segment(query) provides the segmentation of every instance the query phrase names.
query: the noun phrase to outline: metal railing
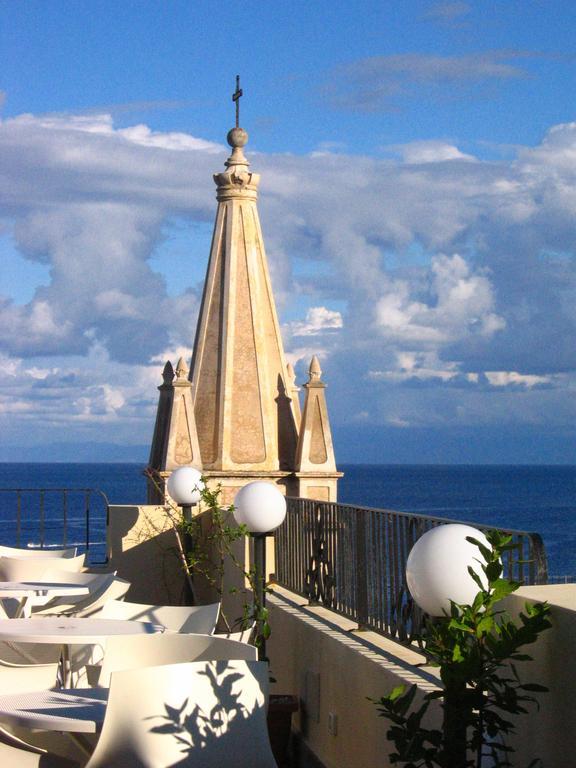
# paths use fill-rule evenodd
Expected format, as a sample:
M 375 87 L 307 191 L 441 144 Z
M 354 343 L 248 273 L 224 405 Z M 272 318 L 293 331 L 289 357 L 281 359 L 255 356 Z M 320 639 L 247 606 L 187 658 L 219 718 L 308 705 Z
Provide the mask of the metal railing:
M 313 604 L 321 604 L 356 622 L 361 629 L 369 629 L 405 642 L 419 635 L 423 614 L 412 601 L 405 582 L 406 561 L 413 544 L 428 530 L 436 526 L 457 521 L 406 513 L 288 497 L 286 521 L 275 533 L 276 583 L 307 598 Z M 516 546 L 504 556 L 504 575 L 525 584 L 547 584 L 547 566 L 543 542 L 539 534 L 507 529 Z M 494 527 L 468 523 L 481 530 L 490 530 Z
M 86 552 L 88 562 L 93 565 L 105 563 L 107 559 L 106 542 L 109 503 L 104 491 L 88 488 L 0 488 L 0 543 L 11 546 L 48 549 L 58 547 L 77 546 L 79 553 Z

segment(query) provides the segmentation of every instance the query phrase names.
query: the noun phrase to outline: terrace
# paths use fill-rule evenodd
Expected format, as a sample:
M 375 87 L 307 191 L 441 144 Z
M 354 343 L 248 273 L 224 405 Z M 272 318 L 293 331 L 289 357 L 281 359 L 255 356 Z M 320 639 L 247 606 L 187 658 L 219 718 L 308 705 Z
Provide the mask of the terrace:
M 422 617 L 409 596 L 404 575 L 406 558 L 414 542 L 428 529 L 450 521 L 383 510 L 374 510 L 289 497 L 286 521 L 268 541 L 268 574 L 274 589 L 268 600 L 272 631 L 267 647 L 273 679 L 272 692 L 296 696 L 300 707 L 292 719 L 291 766 L 318 768 L 374 768 L 387 765 L 391 747 L 386 738 L 386 725 L 368 698 L 377 699 L 399 684 L 416 684 L 422 695 L 438 686 L 437 671 L 428 665 L 416 642 Z M 548 768 L 566 766 L 576 738 L 571 723 L 571 706 L 576 680 L 569 663 L 572 639 L 576 630 L 576 584 L 548 585 L 545 553 L 539 535 L 513 530 L 514 546 L 505 563 L 505 573 L 526 585 L 507 599 L 506 609 L 513 615 L 521 611 L 524 601 L 549 601 L 553 626 L 530 651 L 535 661 L 530 666 L 530 679 L 548 687 L 550 692 L 540 697 L 540 710 L 518 719 L 513 765 L 523 766 L 539 755 Z M 183 574 L 171 542 L 173 534 L 161 505 L 107 507 L 107 561 L 98 565 L 132 583 L 125 599 L 141 603 L 178 604 L 183 596 Z M 223 596 L 229 616 L 241 614 L 238 595 Z M 246 584 L 229 570 L 226 585 L 243 589 Z M 209 602 L 215 596 L 198 584 L 202 602 Z M 238 554 L 250 561 L 251 547 L 247 544 Z

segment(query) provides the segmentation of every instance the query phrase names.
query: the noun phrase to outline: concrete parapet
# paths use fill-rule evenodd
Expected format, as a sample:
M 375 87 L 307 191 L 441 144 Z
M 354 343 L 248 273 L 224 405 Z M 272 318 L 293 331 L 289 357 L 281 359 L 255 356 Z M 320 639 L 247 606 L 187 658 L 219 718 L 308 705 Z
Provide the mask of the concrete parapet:
M 320 607 L 307 605 L 304 599 L 281 588 L 275 588 L 274 594 L 268 598 L 272 634 L 266 645 L 274 681 L 272 692 L 296 694 L 300 699 L 301 709 L 294 722 L 299 734 L 299 739 L 325 768 L 374 768 L 387 765 L 391 747 L 385 736 L 390 723 L 378 716 L 376 706 L 366 698 L 378 699 L 403 682 L 407 687 L 417 683 L 420 697 L 437 687 L 436 671 L 424 665 L 424 658 L 413 650 L 371 632 L 355 632 L 356 624 Z M 430 726 L 439 727 L 442 717 L 437 705 L 431 708 Z
M 516 616 L 523 610 L 526 602 L 548 602 L 551 610 L 550 619 L 553 627 L 541 635 L 536 644 L 525 647 L 522 651 L 533 657 L 533 662 L 519 662 L 516 667 L 523 681 L 547 686 L 549 692 L 535 695 L 539 703 L 539 708 L 529 706 L 530 714 L 517 717 L 517 734 L 509 741 L 516 751 L 513 757 L 514 765 L 522 766 L 527 765 L 536 757 L 541 757 L 545 768 L 566 768 L 576 764 L 576 729 L 574 725 L 574 700 L 576 696 L 576 667 L 573 662 L 576 636 L 576 584 L 560 584 L 523 587 L 504 601 L 504 606 L 511 616 Z

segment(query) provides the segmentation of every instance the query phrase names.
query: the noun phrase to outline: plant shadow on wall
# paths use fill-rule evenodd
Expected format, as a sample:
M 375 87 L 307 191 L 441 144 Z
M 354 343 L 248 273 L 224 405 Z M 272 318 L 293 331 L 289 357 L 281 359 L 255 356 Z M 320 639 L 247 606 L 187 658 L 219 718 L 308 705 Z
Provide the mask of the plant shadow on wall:
M 193 749 L 209 749 L 211 741 L 220 738 L 223 733 L 233 727 L 237 718 L 244 719 L 250 717 L 250 711 L 241 703 L 239 693 L 234 693 L 234 684 L 243 679 L 241 673 L 225 672 L 220 673 L 215 664 L 207 667 L 205 672 L 198 673 L 205 676 L 212 686 L 214 704 L 207 710 L 198 703 L 193 704 L 187 699 L 178 707 L 165 704 L 165 714 L 156 716 L 164 722 L 151 728 L 149 732 L 159 734 L 174 734 L 187 752 Z
M 242 601 L 242 614 L 231 619 L 223 609 L 219 615 L 226 632 L 247 631 L 254 627 L 254 644 L 258 647 L 271 635 L 267 609 L 259 597 L 260 576 L 253 562 L 248 569 L 244 567 L 245 540 L 251 536 L 246 525 L 236 523 L 234 519 L 234 505 L 221 505 L 220 500 L 222 489 L 220 483 L 211 491 L 204 476 L 198 484 L 200 498 L 199 513 L 186 520 L 181 508 L 168 498 L 164 506 L 165 520 L 174 533 L 175 544 L 170 554 L 176 553 L 185 577 L 187 596 L 193 605 L 197 603 L 197 587 L 195 580 L 200 579 L 221 602 L 224 595 L 238 595 Z M 147 470 L 145 474 L 155 485 L 159 493 L 164 493 L 159 474 L 152 470 Z M 238 582 L 231 574 L 230 568 L 239 575 L 243 586 L 227 586 L 227 580 Z M 264 584 L 264 595 L 272 591 Z M 154 535 L 153 526 L 149 535 Z
M 430 664 L 439 668 L 443 689 L 426 694 L 420 706 L 414 707 L 417 686 L 399 686 L 375 702 L 381 716 L 391 721 L 387 736 L 397 751 L 390 756 L 390 763 L 412 768 L 518 768 L 511 760 L 513 749 L 505 743 L 506 737 L 515 732 L 513 717 L 528 713 L 527 705 L 539 705 L 533 694 L 548 691 L 543 685 L 522 682 L 515 664 L 532 660 L 521 648 L 535 642 L 541 633 L 551 627 L 547 603 L 527 604 L 516 622 L 497 607 L 500 601 L 517 590 L 521 583 L 503 578 L 502 554 L 513 547 L 510 536 L 497 531 L 489 531 L 484 542 L 472 537 L 465 538 L 478 548 L 481 557 L 478 561 L 480 568 L 468 566 L 468 573 L 479 589 L 471 604 L 459 604 L 450 600 L 450 610 L 444 617 L 427 620 L 422 639 L 425 653 Z M 443 713 L 443 729 L 428 728 L 424 724 L 425 716 L 433 700 L 440 700 Z M 528 768 L 542 765 L 540 758 L 534 758 Z

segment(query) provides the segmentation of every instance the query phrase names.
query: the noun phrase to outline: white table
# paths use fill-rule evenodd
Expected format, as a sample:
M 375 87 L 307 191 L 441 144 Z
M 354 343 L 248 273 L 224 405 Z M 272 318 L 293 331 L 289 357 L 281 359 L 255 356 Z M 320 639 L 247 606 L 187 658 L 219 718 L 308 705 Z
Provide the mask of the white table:
M 0 581 L 0 599 L 19 599 L 19 604 L 14 618 L 29 617 L 32 605 L 46 602 L 55 597 L 75 596 L 89 594 L 88 586 L 69 583 L 52 583 L 29 581 L 24 582 Z
M 65 688 L 70 678 L 69 645 L 102 645 L 109 636 L 151 634 L 165 631 L 165 626 L 146 622 L 126 620 L 44 616 L 46 617 L 0 619 L 0 641 L 18 643 L 57 644 L 62 646 L 62 683 Z
M 96 733 L 101 729 L 106 710 L 109 688 L 89 688 L 87 689 L 76 689 L 48 690 L 0 696 L 0 723 L 32 729 L 79 733 Z

